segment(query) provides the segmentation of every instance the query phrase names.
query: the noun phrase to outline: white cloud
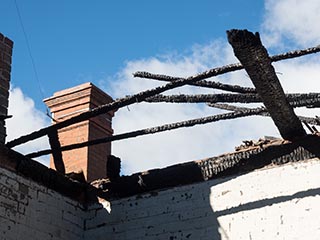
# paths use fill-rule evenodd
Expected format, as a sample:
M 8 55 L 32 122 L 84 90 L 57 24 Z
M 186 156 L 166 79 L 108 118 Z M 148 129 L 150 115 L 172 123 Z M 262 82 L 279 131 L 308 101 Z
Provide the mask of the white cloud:
M 155 134 L 117 142 L 113 142 L 113 154 L 122 158 L 123 170 L 124 174 L 155 168 L 163 167 L 177 163 L 206 158 L 227 152 L 233 151 L 235 146 L 240 145 L 242 140 L 257 139 L 266 135 L 277 135 L 277 131 L 273 125 L 271 120 L 263 117 L 252 117 L 250 118 L 225 121 Z M 199 45 L 193 47 L 191 52 L 184 55 L 168 55 L 164 57 L 129 61 L 124 69 L 120 71 L 113 81 L 110 91 L 117 97 L 136 93 L 165 83 L 149 80 L 132 78 L 132 73 L 136 71 L 146 71 L 177 76 L 189 76 L 210 68 L 234 62 L 234 58 L 231 54 L 230 48 L 225 44 L 218 41 L 203 46 Z M 140 103 L 119 110 L 116 114 L 113 123 L 115 134 L 163 124 L 217 114 L 221 111 L 197 104 L 152 104 Z M 213 79 L 241 85 L 248 84 L 249 80 L 244 72 L 240 72 Z M 218 90 L 208 90 L 196 87 L 183 87 L 170 92 L 191 94 L 209 92 L 214 93 Z
M 162 133 L 151 136 L 145 136 L 113 143 L 113 153 L 121 157 L 125 173 L 129 173 L 158 167 L 162 167 L 182 162 L 213 156 L 231 151 L 245 139 L 257 139 L 266 135 L 280 136 L 271 119 L 260 117 L 246 118 L 220 122 Z M 188 76 L 214 67 L 236 62 L 231 49 L 228 45 L 226 40 L 212 42 L 206 45 L 195 45 L 190 52 L 178 56 L 173 54 L 162 57 L 145 59 L 128 62 L 126 66 L 116 77 L 111 92 L 118 97 L 138 92 L 164 83 L 155 81 L 131 78 L 133 72 L 143 70 L 163 74 L 178 76 Z M 317 1 L 293 1 L 287 0 L 281 1 L 267 0 L 265 20 L 262 24 L 262 42 L 277 49 L 289 49 L 296 48 L 289 46 L 315 45 L 320 37 L 320 28 L 317 27 L 320 5 Z M 194 104 L 145 104 L 141 103 L 118 111 L 114 119 L 115 132 L 119 133 L 176 121 L 216 114 L 216 110 Z M 319 56 L 305 57 L 298 60 L 289 60 L 274 64 L 285 92 L 316 92 L 319 87 L 320 65 Z M 244 71 L 238 71 L 214 79 L 222 82 L 248 86 L 252 85 L 250 80 Z M 169 93 L 214 93 L 219 91 L 192 87 L 182 87 Z M 297 114 L 311 116 L 318 115 L 316 110 L 296 109 Z
M 265 44 L 277 49 L 281 49 L 292 50 L 298 47 L 302 48 L 311 47 L 320 44 L 320 30 L 318 23 L 320 20 L 320 1 L 316 0 L 307 0 L 303 1 L 293 0 L 284 0 L 280 1 L 272 0 L 266 0 L 265 5 L 266 9 L 264 21 L 262 25 L 263 30 L 262 39 Z M 313 92 L 319 92 L 320 86 L 320 54 L 318 53 L 311 56 L 307 56 L 292 60 L 282 61 L 274 64 L 279 75 L 278 76 L 286 93 L 293 92 L 300 92 L 304 93 Z M 308 109 L 302 108 L 296 110 L 297 114 L 311 116 L 319 115 L 319 109 Z
M 320 29 L 318 24 L 320 19 L 320 1 L 316 0 L 280 0 L 282 1 L 274 0 L 265 0 L 265 6 L 266 10 L 265 19 L 263 26 L 264 31 L 267 33 L 268 41 L 269 45 L 279 45 L 280 42 L 284 46 L 289 40 L 290 42 L 305 46 L 315 45 L 319 44 Z
M 302 93 L 319 92 L 320 86 L 320 54 L 315 57 L 307 57 L 299 59 L 287 61 L 283 61 L 275 64 L 276 70 L 279 74 L 279 80 L 280 80 L 284 90 L 287 93 Z M 313 109 L 299 108 L 295 110 L 297 114 L 304 116 L 308 116 L 313 117 L 320 114 L 319 109 Z
M 161 167 L 183 162 L 205 158 L 231 151 L 244 140 L 251 139 L 257 139 L 266 135 L 278 136 L 278 132 L 271 119 L 260 117 L 252 117 L 225 121 L 135 138 L 112 143 L 113 153 L 122 158 L 123 173 L 128 174 L 134 172 Z M 237 62 L 225 38 L 202 45 L 194 45 L 190 51 L 179 54 L 172 53 L 156 57 L 128 61 L 123 69 L 106 81 L 101 81 L 100 85 L 116 98 L 135 93 L 161 85 L 166 83 L 131 77 L 135 71 L 148 71 L 154 73 L 185 77 L 215 67 Z M 266 0 L 266 9 L 264 21 L 262 24 L 263 34 L 261 34 L 263 43 L 276 49 L 291 49 L 291 45 L 298 46 L 306 45 L 306 47 L 319 44 L 320 30 L 317 25 L 320 14 L 320 2 L 313 0 L 300 1 L 294 0 Z M 116 134 L 143 128 L 184 120 L 216 114 L 222 112 L 200 104 L 152 104 L 140 103 L 119 110 L 114 117 L 113 124 Z M 285 61 L 274 64 L 285 92 L 319 92 L 320 57 L 318 55 L 311 57 L 304 57 L 298 60 Z M 15 88 L 11 91 L 9 113 L 15 117 L 7 121 L 8 140 L 50 124 L 47 118 L 35 108 L 32 100 L 22 94 L 21 89 Z M 248 86 L 252 85 L 245 71 L 232 72 L 213 79 L 221 82 Z M 212 90 L 195 87 L 183 87 L 165 93 L 217 93 L 219 90 Z M 45 138 L 37 142 L 33 142 L 28 146 L 21 146 L 18 150 L 22 152 L 29 152 L 37 148 L 47 148 L 47 142 Z M 317 110 L 312 111 L 300 108 L 297 113 L 312 116 L 316 115 Z M 106 82 L 113 83 L 107 86 Z
M 11 88 L 9 98 L 9 103 L 8 114 L 14 116 L 11 118 L 6 120 L 7 134 L 7 142 L 18 137 L 32 132 L 38 130 L 43 127 L 48 126 L 50 123 L 44 114 L 35 108 L 34 101 L 28 97 L 24 95 L 20 88 Z M 45 137 L 16 147 L 15 150 L 16 150 L 24 154 L 32 152 L 37 150 L 44 149 L 48 149 L 48 143 Z M 36 159 L 43 164 L 48 165 L 48 157 L 43 157 L 43 158 Z

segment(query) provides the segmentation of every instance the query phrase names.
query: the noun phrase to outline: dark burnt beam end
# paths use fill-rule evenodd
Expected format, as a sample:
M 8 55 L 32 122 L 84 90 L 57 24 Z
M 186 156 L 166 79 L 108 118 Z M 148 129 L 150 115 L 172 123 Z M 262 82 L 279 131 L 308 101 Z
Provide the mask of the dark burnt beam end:
M 65 170 L 65 166 L 63 160 L 61 149 L 61 145 L 59 139 L 58 133 L 57 130 L 53 130 L 48 133 L 49 143 L 52 150 L 52 154 L 54 166 L 56 170 L 60 173 L 64 175 L 66 173 Z
M 295 114 L 286 97 L 279 80 L 273 67 L 271 64 L 271 60 L 265 48 L 262 44 L 258 33 L 254 34 L 246 30 L 231 30 L 227 32 L 229 42 L 233 48 L 235 56 L 238 58 L 248 74 L 264 104 L 270 114 L 282 137 L 287 140 L 293 140 L 305 136 L 306 134 L 301 122 Z

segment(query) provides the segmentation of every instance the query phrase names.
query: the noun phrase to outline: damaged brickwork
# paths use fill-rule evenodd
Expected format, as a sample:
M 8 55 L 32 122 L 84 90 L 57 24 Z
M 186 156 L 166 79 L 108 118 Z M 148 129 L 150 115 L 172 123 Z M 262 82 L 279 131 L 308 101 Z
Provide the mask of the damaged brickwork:
M 17 239 L 72 239 L 171 239 L 235 239 L 252 237 L 252 239 L 264 239 L 270 236 L 274 239 L 282 239 L 286 236 L 308 236 L 308 239 L 317 239 L 320 234 L 315 220 L 320 212 L 318 201 L 320 200 L 320 184 L 318 176 L 320 169 L 320 162 L 318 158 L 310 159 L 313 155 L 301 147 L 293 146 L 288 147 L 285 142 L 280 144 L 281 148 L 273 148 L 271 158 L 267 159 L 268 155 L 259 155 L 258 147 L 203 160 L 187 163 L 188 166 L 198 166 L 200 179 L 193 178 L 192 167 L 188 170 L 183 164 L 143 173 L 120 177 L 132 186 L 141 186 L 134 192 L 129 188 L 123 191 L 119 188 L 129 186 L 117 185 L 118 189 L 92 190 L 88 184 L 79 183 L 41 165 L 9 149 L 0 148 L 0 239 L 12 240 Z M 241 158 L 242 166 L 236 165 L 228 171 L 225 167 L 238 156 L 254 155 L 260 158 Z M 129 194 L 129 197 L 106 194 L 109 190 Z M 209 169 L 219 164 L 222 172 L 210 173 Z M 251 161 L 265 160 L 266 165 L 255 166 Z M 288 154 L 276 157 L 282 151 L 290 148 Z M 272 146 L 261 146 L 266 149 Z M 180 177 L 173 177 L 183 173 Z M 307 234 L 312 232 L 312 236 Z
M 82 239 L 83 233 L 83 225 L 85 214 L 83 205 L 77 201 L 71 199 L 60 194 L 55 191 L 48 188 L 27 178 L 18 175 L 10 171 L 0 168 L 0 239 L 6 240 L 17 239 L 60 239 L 64 240 L 73 239 Z
M 311 135 L 306 135 L 300 123 L 301 117 L 295 116 L 292 107 L 315 106 L 319 103 L 319 95 L 295 96 L 297 100 L 286 102 L 286 113 L 282 115 L 281 108 L 273 109 L 272 96 L 262 92 L 271 86 L 260 87 L 259 79 L 267 79 L 263 84 L 279 81 L 271 73 L 270 62 L 281 59 L 276 56 L 270 57 L 266 54 L 259 57 L 262 62 L 251 69 L 257 51 L 253 50 L 248 59 L 239 59 L 243 65 L 236 64 L 210 70 L 186 79 L 175 79 L 165 76 L 155 76 L 160 79 L 170 79 L 171 83 L 165 86 L 145 91 L 135 95 L 116 100 L 101 106 L 88 106 L 78 115 L 10 142 L 5 145 L 0 143 L 0 240 L 33 239 L 78 239 L 82 240 L 93 239 L 213 239 L 320 239 L 320 233 L 317 219 L 320 213 L 320 184 L 319 180 L 320 162 L 319 132 L 312 128 Z M 85 181 L 86 172 L 80 177 L 75 173 L 66 174 L 63 168 L 57 171 L 50 169 L 31 159 L 16 152 L 10 148 L 40 136 L 49 135 L 52 149 L 37 153 L 33 156 L 54 152 L 55 158 L 63 165 L 62 148 L 76 149 L 73 145 L 60 147 L 58 130 L 128 105 L 146 100 L 154 95 L 176 87 L 188 84 L 205 83 L 203 79 L 232 71 L 244 68 L 256 82 L 257 93 L 265 95 L 266 99 L 262 99 L 267 108 L 236 110 L 230 113 L 155 127 L 128 133 L 91 140 L 78 144 L 77 148 L 106 143 L 110 144 L 111 140 L 132 137 L 222 120 L 269 112 L 284 139 L 261 140 L 257 143 L 247 141 L 234 152 L 202 160 L 185 163 L 126 176 L 119 176 L 120 159 L 95 152 L 95 158 L 105 156 L 97 166 L 102 168 L 103 176 L 107 173 L 107 178 L 94 181 L 91 185 Z M 0 34 L 1 60 L 1 81 L 6 80 L 10 81 L 12 42 Z M 214 83 L 218 89 L 227 89 L 237 92 L 252 92 L 256 90 Z M 283 55 L 286 59 L 297 55 L 320 51 L 318 47 L 301 51 L 291 52 Z M 279 95 L 284 103 L 287 97 L 278 86 L 274 94 Z M 304 118 L 307 122 L 319 124 L 319 119 Z M 0 113 L 3 127 L 7 112 Z M 135 73 L 146 77 L 150 77 L 150 73 Z M 294 117 L 294 122 L 287 127 L 286 123 Z M 251 34 L 246 31 L 239 31 L 240 34 Z M 246 37 L 244 43 L 248 43 L 251 38 Z M 111 125 L 110 114 L 107 123 Z M 84 158 L 85 165 L 90 159 Z M 5 127 L 1 134 L 5 137 Z M 1 105 L 5 110 L 8 105 Z M 262 76 L 265 71 L 268 76 Z
M 10 84 L 11 75 L 11 71 L 12 53 L 13 43 L 11 40 L 0 33 L 0 143 L 4 144 L 6 135 L 5 120 L 8 116 L 7 117 L 8 112 L 7 107 L 8 109 L 8 100 Z

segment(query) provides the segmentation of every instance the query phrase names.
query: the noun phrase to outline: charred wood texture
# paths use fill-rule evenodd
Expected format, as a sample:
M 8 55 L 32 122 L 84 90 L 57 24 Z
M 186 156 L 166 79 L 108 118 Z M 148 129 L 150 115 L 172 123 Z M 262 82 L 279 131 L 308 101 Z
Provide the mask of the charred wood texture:
M 152 103 L 159 102 L 181 103 L 193 103 L 214 102 L 228 102 L 247 103 L 260 102 L 262 101 L 258 94 L 231 94 L 225 93 L 227 94 L 210 94 L 188 95 L 183 94 L 177 95 L 172 95 L 168 96 L 162 95 L 158 95 L 154 97 L 148 98 L 144 101 Z
M 250 108 L 244 107 L 240 107 L 227 104 L 213 103 L 208 103 L 207 105 L 211 107 L 212 107 L 224 110 L 233 111 L 237 112 L 240 111 L 246 111 L 250 110 Z M 298 116 L 299 120 L 308 124 L 315 125 L 319 125 L 320 127 L 320 120 L 317 118 L 306 117 L 302 116 Z M 263 116 L 270 117 L 270 115 L 265 108 L 265 111 L 263 111 L 258 115 Z M 314 132 L 314 129 L 313 131 L 310 132 Z M 255 108 L 254 108 L 252 109 L 257 109 Z
M 205 124 L 223 120 L 231 119 L 255 115 L 266 115 L 268 114 L 265 108 L 256 108 L 252 109 L 248 108 L 233 108 L 235 112 L 194 119 L 175 123 L 167 124 L 150 128 L 144 129 L 116 135 L 113 136 L 75 144 L 63 146 L 59 149 L 62 151 L 67 151 L 88 146 L 109 142 L 132 138 L 144 135 L 152 134 L 165 131 L 173 130 L 179 128 L 186 127 L 190 127 L 201 124 Z M 292 104 L 293 107 L 301 107 L 319 100 L 316 96 L 320 94 L 306 94 L 306 96 L 303 94 L 291 94 L 288 99 L 294 100 L 294 99 L 303 97 L 303 100 L 295 101 Z M 31 158 L 34 158 L 53 153 L 51 149 L 47 149 L 40 151 L 31 153 L 26 155 Z M 305 121 L 310 124 L 315 125 L 319 125 L 320 121 L 319 119 L 313 118 L 301 117 L 301 120 Z M 249 94 L 255 96 L 254 99 L 259 95 L 256 94 Z M 233 95 L 244 95 L 242 94 L 230 94 Z M 310 99 L 307 98 L 310 97 Z
M 144 135 L 152 134 L 176 129 L 186 127 L 191 127 L 197 125 L 205 124 L 218 121 L 232 119 L 249 116 L 255 115 L 259 115 L 260 111 L 261 112 L 266 110 L 263 108 L 258 108 L 254 109 L 250 109 L 246 111 L 221 114 L 200 118 L 179 122 L 143 129 L 126 133 L 115 135 L 108 137 L 94 140 L 75 144 L 60 147 L 60 151 L 66 151 L 78 148 L 99 144 L 103 143 L 132 138 Z M 41 151 L 28 154 L 27 157 L 34 158 L 52 153 L 51 149 Z
M 224 84 L 219 82 L 213 81 L 202 80 L 197 82 L 189 84 L 188 85 L 207 88 L 216 89 L 232 92 L 239 93 L 256 93 L 256 89 L 249 87 L 242 87 L 238 85 L 236 85 Z M 151 74 L 144 72 L 138 72 L 133 76 L 139 77 L 143 77 L 141 78 L 156 80 L 169 82 L 173 82 L 180 79 L 185 79 L 183 78 L 182 78 L 170 76 L 158 74 Z
M 147 172 L 137 173 L 130 176 L 123 176 L 112 182 L 105 182 L 101 181 L 99 187 L 104 190 L 100 196 L 108 199 L 126 197 L 142 193 L 149 192 L 156 190 L 204 181 L 220 177 L 230 176 L 236 174 L 243 174 L 250 171 L 264 167 L 271 164 L 283 164 L 289 162 L 293 162 L 319 157 L 319 137 L 310 135 L 292 143 L 276 140 L 261 146 L 254 147 L 244 151 L 240 151 L 202 160 L 175 165 L 161 169 L 152 170 Z
M 49 143 L 52 150 L 52 155 L 55 168 L 59 173 L 64 174 L 65 174 L 65 168 L 62 156 L 62 154 L 61 149 L 60 151 L 61 145 L 59 139 L 58 134 L 56 130 L 53 130 L 48 133 Z
M 66 120 L 47 127 L 41 129 L 32 133 L 22 136 L 7 143 L 6 146 L 10 148 L 20 145 L 27 142 L 41 137 L 47 135 L 47 133 L 53 130 L 57 130 L 71 125 L 80 122 L 84 121 L 104 113 L 118 109 L 132 104 L 141 102 L 148 98 L 172 89 L 205 79 L 207 74 L 198 74 L 184 79 L 180 79 L 169 83 L 163 86 L 158 87 L 138 93 L 133 95 L 118 99 L 113 102 L 108 104 L 102 105 L 87 112 L 82 113 L 76 116 Z M 227 72 L 239 70 L 239 63 L 234 65 L 228 65 L 209 70 L 211 76 L 215 76 L 223 74 Z
M 11 148 L 13 147 L 41 137 L 47 135 L 48 132 L 54 129 L 57 130 L 71 125 L 79 122 L 87 120 L 91 118 L 107 112 L 116 110 L 123 107 L 139 102 L 143 101 L 147 98 L 149 98 L 164 92 L 168 90 L 173 89 L 178 87 L 195 83 L 211 77 L 221 75 L 225 73 L 239 70 L 244 68 L 243 67 L 240 63 L 232 64 L 221 67 L 215 68 L 209 70 L 184 79 L 185 78 L 173 78 L 169 76 L 161 75 L 154 74 L 146 72 L 137 72 L 133 74 L 136 77 L 155 79 L 160 78 L 158 80 L 168 78 L 167 80 L 171 82 L 166 85 L 149 90 L 144 91 L 134 95 L 119 99 L 109 104 L 103 105 L 96 108 L 90 111 L 81 114 L 77 116 L 51 126 L 47 127 L 26 135 L 22 136 L 7 143 L 6 145 Z M 283 54 L 273 56 L 271 59 L 273 61 L 278 61 L 291 58 L 302 56 L 308 54 L 315 53 L 320 51 L 320 47 L 318 46 L 316 47 L 294 51 Z M 231 89 L 224 89 L 231 92 Z
M 254 88 L 240 87 L 242 86 L 224 84 L 217 82 L 201 81 L 193 83 L 188 83 L 188 85 L 200 86 L 201 87 L 214 88 L 233 92 L 244 93 L 254 93 L 256 92 Z M 275 55 L 270 57 L 271 61 L 274 62 L 299 57 L 306 55 L 320 52 L 320 45 L 317 46 L 300 50 L 291 51 L 286 53 Z M 160 74 L 155 74 L 147 72 L 142 71 L 134 73 L 134 76 L 142 78 L 149 79 L 172 82 L 184 78 L 179 78 L 171 76 Z M 204 79 L 210 78 L 217 75 L 214 74 L 216 68 L 214 68 L 199 74 L 199 75 L 203 76 L 203 80 Z M 236 64 L 231 64 L 232 68 L 231 67 L 229 72 L 243 69 L 242 63 L 234 63 Z
M 224 93 L 220 94 L 208 94 L 188 95 L 184 94 L 176 95 L 157 95 L 153 97 L 147 99 L 144 101 L 151 103 L 159 102 L 182 103 L 205 103 L 203 102 L 210 103 L 224 102 L 233 103 L 255 103 L 262 102 L 262 98 L 257 94 L 233 94 Z M 313 106 L 320 102 L 320 93 L 314 93 L 300 94 L 296 93 L 294 94 L 287 94 L 285 95 L 288 100 L 292 105 L 296 106 Z
M 107 174 L 107 178 L 109 178 L 112 182 L 115 179 L 120 177 L 121 163 L 121 159 L 115 156 L 111 155 L 109 155 L 107 159 L 107 168 L 106 170 Z
M 227 32 L 229 42 L 233 48 L 235 55 L 241 62 L 253 83 L 258 93 L 262 99 L 281 135 L 284 139 L 293 140 L 305 136 L 306 134 L 301 123 L 286 98 L 284 92 L 273 67 L 271 64 L 271 60 L 266 50 L 262 44 L 258 33 L 254 34 L 245 30 L 231 30 Z

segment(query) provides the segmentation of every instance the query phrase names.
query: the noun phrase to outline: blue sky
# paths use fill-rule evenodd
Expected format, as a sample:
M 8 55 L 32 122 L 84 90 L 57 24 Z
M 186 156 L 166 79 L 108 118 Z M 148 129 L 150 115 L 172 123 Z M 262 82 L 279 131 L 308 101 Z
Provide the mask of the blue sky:
M 164 84 L 160 82 L 133 78 L 131 73 L 141 70 L 178 76 L 188 76 L 221 65 L 237 62 L 226 39 L 226 30 L 237 28 L 260 32 L 262 41 L 271 54 L 318 45 L 320 37 L 320 29 L 318 25 L 320 13 L 320 1 L 312 0 L 218 1 L 201 0 L 197 1 L 91 1 L 70 0 L 42 1 L 2 0 L 0 31 L 14 41 L 14 49 L 9 112 L 15 117 L 7 121 L 8 140 L 51 124 L 49 118 L 44 115 L 45 109 L 42 99 L 51 96 L 54 92 L 86 82 L 92 82 L 116 98 Z M 122 158 L 123 173 L 130 173 L 213 156 L 232 151 L 242 140 L 255 139 L 266 136 L 279 136 L 278 132 L 271 120 L 263 117 L 248 117 L 250 118 L 222 122 L 143 137 L 113 143 L 112 153 Z M 200 104 L 146 104 L 140 103 L 118 111 L 113 120 L 114 133 L 119 133 L 162 124 L 216 114 L 222 112 Z M 320 84 L 320 59 L 319 54 L 295 60 L 286 61 L 274 64 L 285 92 L 319 92 Z M 251 86 L 250 80 L 244 70 L 213 79 L 226 83 Z M 23 153 L 48 147 L 47 139 L 43 139 L 17 149 Z M 39 83 L 35 75 L 15 3 L 17 3 L 39 77 Z M 200 88 L 184 87 L 170 92 L 195 94 L 200 93 L 217 93 L 217 90 L 205 90 Z M 297 113 L 310 116 L 320 115 L 317 111 L 298 109 Z M 48 157 L 39 160 L 47 165 Z
M 44 97 L 49 97 L 54 92 L 87 81 L 96 82 L 107 76 L 112 76 L 120 70 L 128 60 L 139 59 L 164 54 L 170 52 L 185 52 L 194 44 L 204 44 L 216 38 L 225 38 L 225 31 L 232 28 L 247 28 L 257 32 L 262 17 L 263 9 L 263 1 L 212 1 L 208 0 L 198 1 L 96 1 L 88 3 L 88 1 L 70 1 L 2 0 L 2 19 L 6 20 L 0 22 L 1 32 L 15 41 L 12 77 L 12 84 L 21 87 L 25 93 L 36 102 L 37 107 L 41 107 L 41 100 L 42 96 L 33 69 L 26 42 L 15 5 L 16 1 L 19 9 L 35 63 Z

